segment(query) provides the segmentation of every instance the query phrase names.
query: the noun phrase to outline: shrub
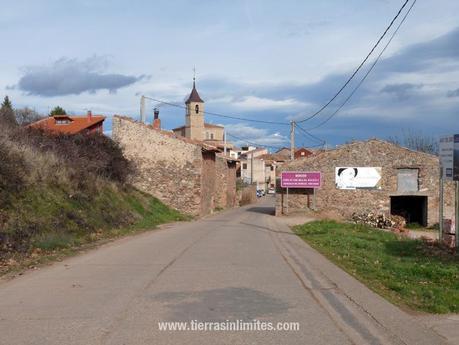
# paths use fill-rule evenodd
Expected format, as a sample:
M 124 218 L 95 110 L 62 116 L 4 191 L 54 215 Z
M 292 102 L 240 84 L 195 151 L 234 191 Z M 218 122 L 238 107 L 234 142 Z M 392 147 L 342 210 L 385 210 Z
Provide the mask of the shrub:
M 123 156 L 122 151 L 118 144 L 111 139 L 101 134 L 79 134 L 75 135 L 59 134 L 53 134 L 40 129 L 26 128 L 22 128 L 14 133 L 14 140 L 36 148 L 40 151 L 46 153 L 52 153 L 64 162 L 66 166 L 72 170 L 71 179 L 79 184 L 79 187 L 84 187 L 84 181 L 91 177 L 91 175 L 108 179 L 118 183 L 124 184 L 132 170 L 132 166 L 128 160 Z

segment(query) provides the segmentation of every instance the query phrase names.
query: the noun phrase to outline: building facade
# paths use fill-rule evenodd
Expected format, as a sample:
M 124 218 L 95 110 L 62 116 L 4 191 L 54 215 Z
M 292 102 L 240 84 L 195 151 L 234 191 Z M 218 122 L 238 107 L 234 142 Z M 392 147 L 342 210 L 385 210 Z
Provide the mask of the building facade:
M 379 214 L 390 214 L 403 216 L 408 223 L 417 223 L 423 226 L 431 226 L 439 223 L 439 158 L 433 155 L 410 150 L 388 142 L 373 139 L 365 142 L 359 142 L 343 145 L 335 149 L 316 153 L 303 159 L 287 162 L 279 170 L 284 171 L 317 171 L 322 173 L 322 187 L 316 190 L 315 197 L 311 189 L 289 189 L 288 201 L 285 189 L 277 187 L 276 208 L 276 214 L 280 215 L 286 212 L 287 204 L 289 212 L 306 210 L 312 207 L 312 197 L 317 211 L 334 212 L 346 218 L 350 218 L 353 213 L 364 213 L 371 212 Z M 446 219 L 454 219 L 454 196 L 452 184 L 445 183 L 444 213 Z

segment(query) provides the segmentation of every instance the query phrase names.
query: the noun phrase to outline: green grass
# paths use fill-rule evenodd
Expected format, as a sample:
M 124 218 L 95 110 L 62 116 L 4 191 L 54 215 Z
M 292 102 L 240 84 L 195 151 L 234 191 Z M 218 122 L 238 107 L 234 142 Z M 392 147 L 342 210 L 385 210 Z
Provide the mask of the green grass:
M 11 206 L 1 211 L 8 217 L 8 221 L 0 229 L 0 238 L 4 238 L 9 245 L 0 249 L 0 273 L 9 272 L 9 268 L 2 268 L 1 262 L 7 262 L 12 258 L 20 265 L 22 261 L 30 265 L 30 256 L 39 250 L 40 258 L 33 256 L 33 261 L 39 262 L 45 256 L 60 258 L 72 254 L 94 242 L 110 239 L 156 228 L 159 224 L 190 219 L 177 211 L 168 207 L 157 199 L 131 187 L 121 188 L 106 183 L 92 194 L 86 193 L 71 193 L 61 188 L 46 186 L 39 186 L 28 188 L 16 196 Z
M 435 247 L 430 247 L 421 241 L 401 238 L 390 232 L 373 229 L 367 226 L 329 221 L 317 221 L 294 227 L 295 232 L 312 246 L 342 268 L 364 283 L 369 287 L 395 304 L 409 307 L 415 310 L 433 313 L 459 313 L 459 257 Z

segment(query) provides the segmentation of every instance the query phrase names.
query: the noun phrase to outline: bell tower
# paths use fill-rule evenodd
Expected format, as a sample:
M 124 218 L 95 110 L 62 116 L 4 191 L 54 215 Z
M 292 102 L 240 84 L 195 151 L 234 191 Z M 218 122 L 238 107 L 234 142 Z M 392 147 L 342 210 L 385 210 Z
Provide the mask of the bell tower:
M 186 119 L 185 137 L 198 140 L 205 140 L 204 113 L 204 101 L 200 97 L 196 89 L 195 80 L 195 76 L 193 79 L 193 87 L 189 97 L 185 103 L 186 105 Z

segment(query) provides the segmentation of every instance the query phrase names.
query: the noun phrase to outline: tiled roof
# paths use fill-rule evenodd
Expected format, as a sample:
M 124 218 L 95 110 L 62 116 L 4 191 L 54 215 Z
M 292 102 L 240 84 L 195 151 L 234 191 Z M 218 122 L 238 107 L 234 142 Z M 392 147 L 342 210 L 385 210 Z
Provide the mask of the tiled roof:
M 188 104 L 192 102 L 199 102 L 204 103 L 204 102 L 200 97 L 197 91 L 195 86 L 195 82 L 193 80 L 193 88 L 191 92 L 189 97 L 185 103 Z
M 31 124 L 29 126 L 33 128 L 39 128 L 59 133 L 72 134 L 79 133 L 86 129 L 104 121 L 106 116 L 98 115 L 92 115 L 91 118 L 87 116 L 79 116 L 61 115 L 45 118 Z M 68 123 L 64 122 L 68 121 Z

